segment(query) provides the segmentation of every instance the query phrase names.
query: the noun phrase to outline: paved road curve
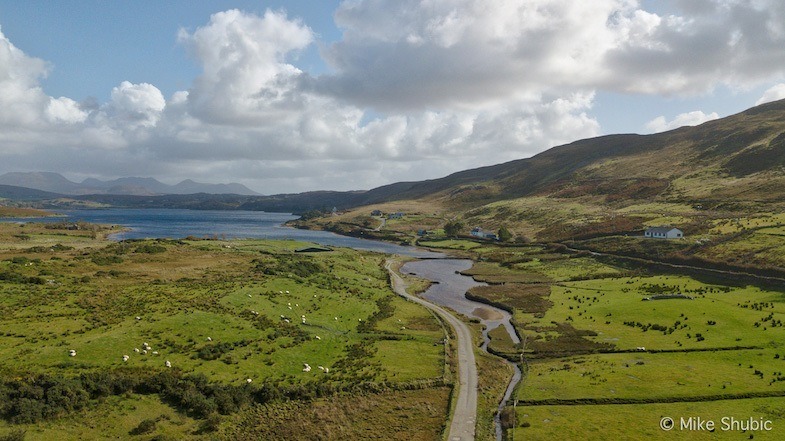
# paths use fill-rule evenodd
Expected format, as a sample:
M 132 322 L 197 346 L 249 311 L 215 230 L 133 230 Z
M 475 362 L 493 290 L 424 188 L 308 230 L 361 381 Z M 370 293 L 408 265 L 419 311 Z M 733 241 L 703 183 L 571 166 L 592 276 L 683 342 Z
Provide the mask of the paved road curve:
M 458 358 L 458 376 L 459 386 L 455 409 L 449 430 L 448 441 L 469 441 L 475 439 L 475 431 L 477 404 L 477 396 L 478 376 L 474 354 L 473 339 L 470 331 L 467 325 L 443 308 L 418 297 L 406 293 L 406 282 L 390 267 L 391 262 L 387 261 L 386 267 L 390 273 L 393 290 L 403 297 L 427 307 L 436 313 L 452 327 L 456 338 Z

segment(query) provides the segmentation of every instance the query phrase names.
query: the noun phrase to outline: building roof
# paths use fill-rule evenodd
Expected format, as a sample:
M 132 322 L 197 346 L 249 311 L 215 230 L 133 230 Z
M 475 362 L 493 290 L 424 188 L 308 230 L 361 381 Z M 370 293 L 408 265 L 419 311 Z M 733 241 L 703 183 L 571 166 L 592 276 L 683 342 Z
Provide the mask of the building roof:
M 647 232 L 664 234 L 669 232 L 673 230 L 682 231 L 677 228 L 673 227 L 650 227 L 646 229 Z

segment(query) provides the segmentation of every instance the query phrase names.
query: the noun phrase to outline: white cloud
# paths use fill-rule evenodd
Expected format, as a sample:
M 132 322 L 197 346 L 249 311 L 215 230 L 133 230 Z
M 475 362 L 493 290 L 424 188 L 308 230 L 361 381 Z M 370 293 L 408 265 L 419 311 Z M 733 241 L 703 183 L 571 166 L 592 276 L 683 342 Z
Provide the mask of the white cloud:
M 188 96 L 189 112 L 208 122 L 222 124 L 255 124 L 265 121 L 277 121 L 287 118 L 288 114 L 302 109 L 302 104 L 294 91 L 301 71 L 285 61 L 291 52 L 306 48 L 313 40 L 313 33 L 308 27 L 295 20 L 289 20 L 283 12 L 268 11 L 261 17 L 235 10 L 213 14 L 208 25 L 200 28 L 191 34 L 181 29 L 179 35 L 179 41 L 186 45 L 202 66 L 204 72 L 196 81 Z
M 148 83 L 135 84 L 125 81 L 118 86 L 112 89 L 110 101 L 104 110 L 114 120 L 116 124 L 126 128 L 151 127 L 156 125 L 166 104 L 165 100 L 159 89 Z
M 674 129 L 685 126 L 695 126 L 711 120 L 718 119 L 719 115 L 715 112 L 706 115 L 703 111 L 693 111 L 691 112 L 684 113 L 677 115 L 672 121 L 667 121 L 664 116 L 660 116 L 650 121 L 646 124 L 646 128 L 652 132 L 656 133 Z
M 87 117 L 88 113 L 82 110 L 77 102 L 67 97 L 62 97 L 55 99 L 50 97 L 49 102 L 46 108 L 45 113 L 49 121 L 56 122 L 71 124 L 84 122 Z
M 636 0 L 596 0 L 588 3 L 569 0 L 501 0 L 490 3 L 479 0 L 357 0 L 343 2 L 334 15 L 344 34 L 340 40 L 320 48 L 332 70 L 318 77 L 295 67 L 297 55 L 315 43 L 317 35 L 304 23 L 277 10 L 258 15 L 232 10 L 213 14 L 204 26 L 179 32 L 178 39 L 203 70 L 190 86 L 166 99 L 154 84 L 123 82 L 113 89 L 108 102 L 91 105 L 45 95 L 40 84 L 49 67 L 45 61 L 26 55 L 0 33 L 0 139 L 5 169 L 55 169 L 83 174 L 167 176 L 172 179 L 191 178 L 208 181 L 242 181 L 264 192 L 367 188 L 395 181 L 433 178 L 459 170 L 533 155 L 549 147 L 602 133 L 591 111 L 595 95 L 604 91 L 666 95 L 701 94 L 723 84 L 741 89 L 785 76 L 785 3 L 777 1 L 674 0 L 669 14 L 644 11 Z M 647 123 L 648 130 L 660 131 L 717 118 L 718 114 L 695 111 L 668 120 L 663 116 Z M 774 99 L 785 94 L 783 84 L 768 90 L 760 100 Z
M 785 83 L 780 83 L 765 91 L 761 98 L 757 100 L 755 104 L 758 105 L 763 104 L 769 102 L 785 99 Z
M 361 106 L 393 111 L 452 106 L 479 106 L 506 100 L 509 96 L 534 91 L 559 93 L 580 88 L 651 94 L 700 94 L 722 85 L 744 88 L 785 75 L 785 3 L 778 0 L 760 0 L 752 2 L 703 1 L 700 7 L 689 1 L 677 1 L 672 15 L 660 15 L 642 10 L 637 0 L 600 0 L 589 2 L 558 0 L 496 1 L 491 8 L 485 0 L 402 0 L 394 2 L 366 1 L 344 2 L 334 16 L 344 31 L 343 39 L 323 49 L 323 55 L 336 72 L 315 79 L 315 88 Z

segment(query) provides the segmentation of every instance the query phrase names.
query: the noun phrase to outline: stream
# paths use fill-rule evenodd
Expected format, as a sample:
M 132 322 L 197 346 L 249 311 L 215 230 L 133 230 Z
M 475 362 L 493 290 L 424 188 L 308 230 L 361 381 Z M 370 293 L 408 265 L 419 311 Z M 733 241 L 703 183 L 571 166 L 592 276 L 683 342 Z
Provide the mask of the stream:
M 482 343 L 481 348 L 487 352 L 487 347 L 490 341 L 488 333 L 500 326 L 505 327 L 513 343 L 521 343 L 519 338 L 510 322 L 512 314 L 501 309 L 478 302 L 467 299 L 464 294 L 473 287 L 487 285 L 476 281 L 471 277 L 459 273 L 472 267 L 473 261 L 466 259 L 428 259 L 408 262 L 401 267 L 400 272 L 413 275 L 433 282 L 430 288 L 419 296 L 434 303 L 451 309 L 470 318 L 479 320 L 485 327 L 482 334 Z M 522 375 L 519 367 L 514 363 L 506 361 L 514 370 L 514 374 L 506 390 L 494 419 L 495 423 L 497 440 L 501 441 L 503 433 L 500 418 L 500 414 L 505 404 L 510 398 L 515 387 L 520 380 Z

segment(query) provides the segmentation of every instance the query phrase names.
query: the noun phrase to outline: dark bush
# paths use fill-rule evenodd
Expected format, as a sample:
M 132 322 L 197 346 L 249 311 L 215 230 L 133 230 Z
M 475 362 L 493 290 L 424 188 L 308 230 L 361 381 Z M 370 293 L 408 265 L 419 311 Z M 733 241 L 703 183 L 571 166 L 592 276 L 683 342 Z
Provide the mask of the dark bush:
M 156 430 L 157 421 L 153 419 L 146 419 L 141 421 L 139 425 L 130 431 L 129 432 L 130 435 L 142 435 L 151 433 Z

